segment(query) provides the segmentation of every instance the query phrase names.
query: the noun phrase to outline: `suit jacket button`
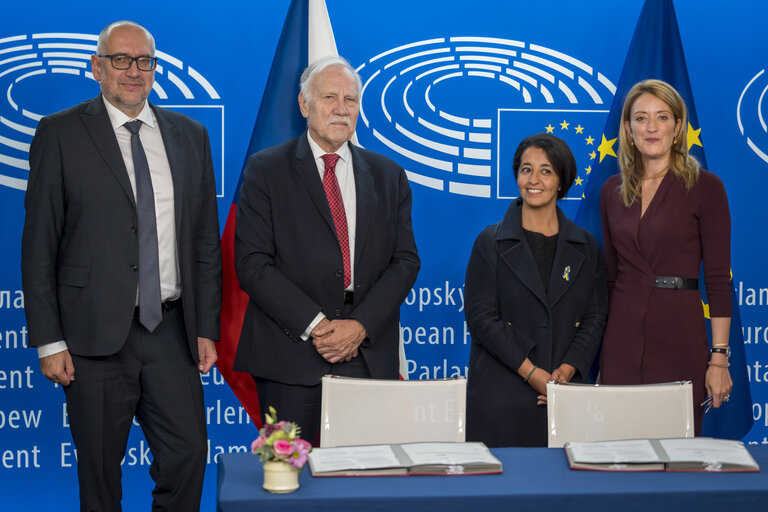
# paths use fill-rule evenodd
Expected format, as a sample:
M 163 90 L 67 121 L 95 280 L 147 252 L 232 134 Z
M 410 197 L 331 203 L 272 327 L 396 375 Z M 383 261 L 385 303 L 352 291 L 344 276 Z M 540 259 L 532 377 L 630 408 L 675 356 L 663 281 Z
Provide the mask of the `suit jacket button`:
M 335 311 L 335 315 L 336 317 L 340 317 L 342 313 L 341 309 L 336 309 Z
M 335 274 L 336 277 L 339 278 L 343 277 L 343 272 L 338 270 L 337 270 Z
M 138 269 L 137 265 L 132 265 L 131 264 L 130 269 L 132 272 L 136 272 Z
M 132 226 L 130 229 L 131 232 L 133 233 L 137 233 L 138 230 L 136 226 Z
M 578 320 L 575 324 L 576 329 L 577 328 L 579 327 L 581 322 L 579 321 Z

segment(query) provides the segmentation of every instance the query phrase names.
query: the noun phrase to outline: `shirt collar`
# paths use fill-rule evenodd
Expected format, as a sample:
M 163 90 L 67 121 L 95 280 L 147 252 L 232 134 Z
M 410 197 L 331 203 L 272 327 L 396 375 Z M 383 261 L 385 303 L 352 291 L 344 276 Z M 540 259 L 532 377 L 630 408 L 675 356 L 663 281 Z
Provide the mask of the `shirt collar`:
M 326 153 L 314 140 L 309 132 L 307 132 L 307 137 L 314 159 L 316 160 L 322 157 Z M 350 157 L 349 142 L 346 142 L 334 153 L 338 155 L 341 160 L 348 164 L 350 161 Z
M 127 122 L 134 120 L 113 105 L 102 95 L 103 100 L 112 126 L 114 130 L 122 126 Z M 147 101 L 145 101 L 142 109 L 136 118 L 154 129 L 154 117 Z

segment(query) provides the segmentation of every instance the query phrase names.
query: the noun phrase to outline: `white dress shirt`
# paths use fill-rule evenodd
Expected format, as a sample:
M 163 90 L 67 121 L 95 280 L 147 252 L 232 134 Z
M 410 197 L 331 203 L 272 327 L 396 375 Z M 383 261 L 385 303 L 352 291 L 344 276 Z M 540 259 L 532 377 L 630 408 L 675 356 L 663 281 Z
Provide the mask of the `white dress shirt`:
M 179 297 L 181 292 L 177 251 L 174 206 L 174 191 L 171 171 L 161 133 L 155 115 L 146 101 L 142 110 L 135 119 L 142 120 L 142 125 L 139 134 L 149 165 L 154 195 L 158 242 L 159 269 L 162 301 L 171 300 Z M 136 195 L 135 175 L 131 145 L 131 132 L 123 125 L 133 120 L 102 97 L 124 161 L 135 199 Z M 40 358 L 60 352 L 67 349 L 67 343 L 63 340 L 38 347 L 38 354 Z M 138 289 L 135 303 L 138 304 Z
M 356 193 L 352 157 L 349 147 L 349 142 L 345 142 L 335 153 L 339 156 L 335 169 L 335 173 L 343 201 L 347 221 L 350 261 L 350 271 L 351 277 L 350 284 L 345 290 L 354 291 L 354 267 L 356 220 Z M 313 139 L 310 132 L 308 135 L 308 141 L 322 182 L 325 170 L 325 163 L 322 157 L 326 153 Z M 317 324 L 325 317 L 321 311 L 316 316 L 302 335 L 301 338 L 306 341 Z

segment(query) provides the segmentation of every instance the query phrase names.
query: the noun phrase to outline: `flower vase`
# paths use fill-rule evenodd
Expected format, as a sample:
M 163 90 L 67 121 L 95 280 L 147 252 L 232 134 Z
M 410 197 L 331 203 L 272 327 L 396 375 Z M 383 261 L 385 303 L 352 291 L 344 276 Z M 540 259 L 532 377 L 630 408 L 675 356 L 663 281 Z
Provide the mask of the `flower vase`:
M 298 489 L 299 485 L 298 481 L 300 469 L 291 466 L 288 462 L 282 461 L 268 461 L 263 464 L 264 476 L 263 488 L 272 493 L 288 493 L 293 492 Z

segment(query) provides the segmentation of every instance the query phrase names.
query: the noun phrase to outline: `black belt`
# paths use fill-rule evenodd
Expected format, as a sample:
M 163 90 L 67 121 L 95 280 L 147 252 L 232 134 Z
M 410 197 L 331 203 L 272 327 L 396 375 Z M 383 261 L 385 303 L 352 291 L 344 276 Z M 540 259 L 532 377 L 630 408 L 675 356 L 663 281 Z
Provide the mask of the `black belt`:
M 698 278 L 683 278 L 675 276 L 655 276 L 655 288 L 675 289 L 698 290 Z
M 165 314 L 165 313 L 177 308 L 177 307 L 181 306 L 182 302 L 181 297 L 176 299 L 168 300 L 161 304 L 162 313 Z M 136 306 L 134 309 L 134 319 L 140 319 L 140 307 Z
M 354 292 L 352 291 L 346 291 L 345 289 L 344 294 L 344 304 L 352 304 L 354 300 Z

